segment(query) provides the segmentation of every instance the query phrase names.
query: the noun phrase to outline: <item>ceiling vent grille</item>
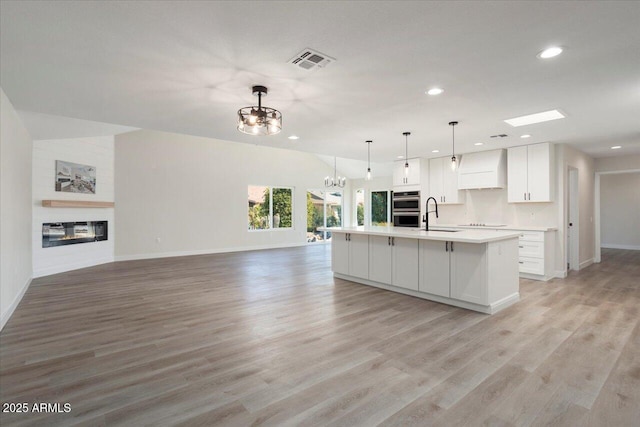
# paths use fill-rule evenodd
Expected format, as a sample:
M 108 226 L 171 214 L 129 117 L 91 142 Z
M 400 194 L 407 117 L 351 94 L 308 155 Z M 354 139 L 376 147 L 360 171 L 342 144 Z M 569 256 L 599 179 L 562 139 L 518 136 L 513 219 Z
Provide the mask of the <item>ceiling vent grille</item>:
M 299 53 L 291 59 L 288 62 L 298 67 L 302 68 L 306 70 L 312 70 L 318 68 L 323 68 L 335 61 L 335 58 L 329 57 L 329 56 L 309 48 L 306 48 Z

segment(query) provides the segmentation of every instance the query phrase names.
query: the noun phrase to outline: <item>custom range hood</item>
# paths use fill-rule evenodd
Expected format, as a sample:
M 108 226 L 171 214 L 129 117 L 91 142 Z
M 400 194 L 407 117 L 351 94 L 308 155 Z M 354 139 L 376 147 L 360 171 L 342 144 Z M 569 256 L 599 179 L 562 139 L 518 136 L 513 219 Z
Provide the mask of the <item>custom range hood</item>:
M 458 170 L 458 189 L 480 189 L 505 188 L 507 175 L 506 166 L 506 149 L 498 149 L 489 151 L 466 154 L 462 156 L 462 160 Z

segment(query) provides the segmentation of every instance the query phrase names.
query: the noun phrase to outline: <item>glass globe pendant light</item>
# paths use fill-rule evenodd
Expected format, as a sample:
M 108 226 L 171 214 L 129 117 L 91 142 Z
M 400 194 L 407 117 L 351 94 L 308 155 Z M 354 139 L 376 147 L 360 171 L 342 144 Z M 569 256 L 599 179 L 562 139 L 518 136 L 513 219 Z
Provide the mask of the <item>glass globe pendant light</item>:
M 456 121 L 452 121 L 448 123 L 450 124 L 448 125 L 452 126 L 452 149 L 451 166 L 451 170 L 454 171 L 456 170 L 458 166 L 458 162 L 455 155 L 455 126 L 459 123 Z
M 365 180 L 367 181 L 371 181 L 372 177 L 371 171 L 370 160 L 370 146 L 373 141 L 372 140 L 368 140 L 364 142 L 366 142 L 368 146 L 368 166 L 366 175 Z

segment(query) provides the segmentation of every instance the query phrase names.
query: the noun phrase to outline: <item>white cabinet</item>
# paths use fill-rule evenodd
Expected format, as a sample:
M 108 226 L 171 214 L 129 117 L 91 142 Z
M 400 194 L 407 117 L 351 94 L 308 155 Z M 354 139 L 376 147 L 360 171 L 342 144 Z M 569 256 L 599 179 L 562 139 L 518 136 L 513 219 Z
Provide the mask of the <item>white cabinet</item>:
M 332 237 L 332 271 L 336 273 L 367 279 L 369 272 L 368 263 L 369 259 L 368 254 L 368 244 L 369 236 L 349 233 L 341 233 L 333 232 Z
M 452 242 L 449 247 L 450 251 L 451 287 L 451 297 L 456 299 L 483 305 L 488 304 L 487 285 L 486 245 L 463 243 Z
M 420 241 L 420 278 L 419 291 L 482 305 L 488 304 L 487 281 L 486 245 L 465 243 L 436 241 Z
M 379 236 L 369 236 L 369 280 L 381 283 L 414 290 L 418 290 L 418 241 L 414 239 Z
M 457 204 L 464 203 L 464 193 L 458 190 L 458 176 L 457 171 L 452 171 L 449 157 L 429 159 L 429 194 L 425 197 L 434 197 L 439 204 Z
M 554 274 L 552 269 L 555 240 L 555 233 L 552 231 L 521 231 L 518 242 L 519 262 L 519 271 L 521 276 L 538 280 L 549 280 Z
M 552 183 L 551 176 L 552 154 L 552 147 L 550 143 L 545 143 L 526 146 L 508 148 L 508 203 L 514 203 L 537 202 L 548 202 L 552 201 Z
M 450 297 L 450 270 L 449 272 L 450 256 L 448 250 L 448 242 L 424 240 L 420 242 L 419 291 L 431 294 L 446 297 Z
M 407 163 L 409 164 L 408 174 L 405 173 L 405 160 L 394 162 L 393 177 L 393 186 L 420 185 L 420 161 L 419 157 L 414 159 L 408 159 Z

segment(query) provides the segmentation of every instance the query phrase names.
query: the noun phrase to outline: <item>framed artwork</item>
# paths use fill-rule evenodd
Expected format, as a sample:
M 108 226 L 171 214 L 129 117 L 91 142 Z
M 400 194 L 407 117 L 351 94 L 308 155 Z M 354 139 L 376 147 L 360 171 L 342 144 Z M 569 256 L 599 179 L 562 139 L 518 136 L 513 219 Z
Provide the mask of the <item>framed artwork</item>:
M 96 167 L 57 160 L 56 161 L 56 174 L 55 191 L 78 193 L 95 194 L 96 184 Z

